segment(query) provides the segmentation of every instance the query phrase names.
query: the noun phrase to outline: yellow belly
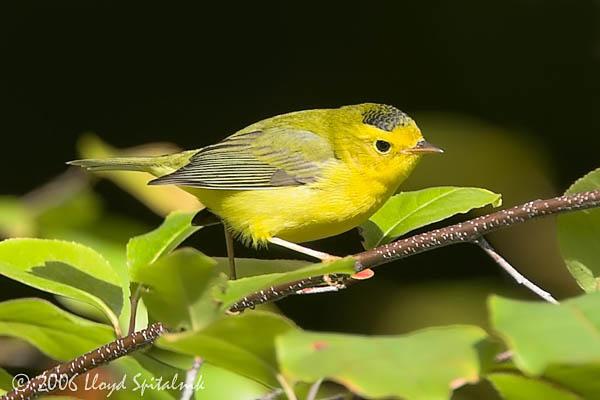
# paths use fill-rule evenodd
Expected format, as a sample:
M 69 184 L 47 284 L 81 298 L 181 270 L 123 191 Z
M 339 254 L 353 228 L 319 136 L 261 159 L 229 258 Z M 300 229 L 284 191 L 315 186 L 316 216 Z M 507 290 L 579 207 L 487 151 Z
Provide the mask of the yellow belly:
M 398 166 L 396 172 L 374 168 L 374 174 L 367 175 L 360 167 L 352 168 L 344 163 L 326 172 L 319 181 L 303 185 L 260 190 L 237 191 L 184 188 L 198 197 L 205 206 L 225 220 L 229 227 L 246 243 L 255 245 L 264 244 L 274 237 L 297 243 L 315 240 L 336 235 L 354 228 L 368 219 L 394 192 L 414 167 L 419 158 L 415 157 Z
M 330 185 L 309 184 L 298 186 L 259 190 L 237 191 L 200 189 L 185 188 L 197 196 L 205 206 L 225 220 L 228 225 L 244 242 L 256 245 L 266 243 L 270 238 L 275 237 L 297 243 L 310 241 L 335 235 L 351 229 L 368 219 L 394 191 L 374 183 L 366 188 Z

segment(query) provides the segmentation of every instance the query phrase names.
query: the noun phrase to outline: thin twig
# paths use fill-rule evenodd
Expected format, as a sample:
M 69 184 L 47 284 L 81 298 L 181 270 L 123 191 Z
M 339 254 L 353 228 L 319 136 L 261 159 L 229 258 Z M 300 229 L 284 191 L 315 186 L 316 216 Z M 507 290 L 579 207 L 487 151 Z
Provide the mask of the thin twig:
M 484 237 L 479 238 L 473 241 L 478 245 L 495 261 L 517 281 L 517 283 L 521 284 L 529 289 L 543 299 L 554 304 L 559 304 L 559 302 L 553 298 L 551 294 L 545 291 L 530 281 L 522 275 L 501 256 L 493 248 Z
M 128 331 L 128 335 L 131 335 L 135 330 L 137 312 L 138 304 L 140 297 L 142 285 L 138 284 L 137 288 L 130 298 L 130 313 L 131 311 Z
M 40 396 L 48 394 L 57 389 L 59 385 L 54 385 L 53 389 L 48 387 L 49 384 L 54 382 L 67 382 L 74 377 L 82 374 L 101 365 L 106 364 L 119 358 L 127 355 L 146 345 L 154 343 L 159 336 L 166 332 L 166 328 L 158 321 L 147 328 L 105 345 L 87 353 L 67 363 L 60 364 L 53 368 L 44 372 L 25 383 L 2 396 L 0 400 L 30 400 Z
M 226 241 L 226 246 L 227 252 L 230 271 L 230 280 L 236 280 L 237 278 L 234 249 L 234 244 L 233 237 L 229 229 L 225 223 L 223 223 L 224 230 Z
M 279 382 L 281 384 L 282 388 L 286 395 L 288 399 L 289 400 L 297 400 L 297 398 L 294 392 L 292 387 L 290 385 L 285 379 L 282 374 L 277 374 L 276 378 Z
M 276 388 L 276 389 L 272 391 L 257 399 L 255 400 L 273 400 L 280 396 L 280 395 L 284 393 L 283 389 L 279 388 Z
M 403 239 L 369 250 L 353 255 L 357 261 L 355 268 L 357 272 L 438 248 L 458 243 L 473 242 L 488 233 L 520 223 L 544 216 L 555 215 L 562 213 L 592 208 L 600 206 L 600 189 L 567 196 L 561 196 L 545 200 L 537 200 L 470 220 Z M 275 301 L 308 288 L 327 285 L 324 276 L 316 276 L 264 289 L 248 296 L 236 303 L 229 309 L 233 312 L 239 312 L 266 302 Z M 329 275 L 329 279 L 335 279 L 341 287 L 357 282 L 346 275 Z
M 312 385 L 311 385 L 310 389 L 306 398 L 306 400 L 315 400 L 321 385 L 323 381 L 323 378 L 322 378 L 318 380 Z
M 195 392 L 194 388 L 196 379 L 201 368 L 204 362 L 202 358 L 196 356 L 193 363 L 192 367 L 187 371 L 184 389 L 180 397 L 180 400 L 190 400 Z

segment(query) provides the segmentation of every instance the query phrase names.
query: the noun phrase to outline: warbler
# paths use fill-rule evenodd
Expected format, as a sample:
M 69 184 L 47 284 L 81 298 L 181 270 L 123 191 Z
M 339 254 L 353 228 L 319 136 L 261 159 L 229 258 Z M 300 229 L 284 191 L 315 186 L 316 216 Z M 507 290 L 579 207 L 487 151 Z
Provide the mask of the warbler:
M 221 219 L 230 232 L 244 242 L 255 246 L 273 243 L 325 260 L 332 258 L 329 254 L 313 250 L 297 244 L 331 236 L 350 230 L 368 219 L 398 188 L 401 183 L 416 166 L 422 155 L 429 153 L 441 153 L 442 150 L 425 141 L 415 122 L 405 113 L 390 105 L 367 103 L 331 109 L 318 109 L 293 112 L 269 118 L 253 124 L 216 143 L 199 149 L 162 156 L 75 160 L 68 163 L 96 171 L 111 170 L 145 171 L 157 177 L 149 185 L 176 185 L 193 194 L 213 213 Z

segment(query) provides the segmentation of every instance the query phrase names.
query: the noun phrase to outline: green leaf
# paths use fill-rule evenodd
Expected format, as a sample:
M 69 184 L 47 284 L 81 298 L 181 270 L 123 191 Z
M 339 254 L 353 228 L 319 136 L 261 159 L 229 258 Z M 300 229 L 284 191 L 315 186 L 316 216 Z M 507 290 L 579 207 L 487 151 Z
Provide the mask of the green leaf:
M 148 310 L 163 322 L 172 329 L 176 329 L 193 326 L 191 315 L 200 316 L 202 311 L 208 311 L 207 301 L 199 301 L 201 292 L 197 290 L 191 298 L 196 305 L 205 304 L 198 308 L 189 303 L 190 298 L 184 299 L 187 294 L 181 293 L 173 298 L 170 294 L 184 282 L 187 288 L 186 293 L 194 292 L 188 286 L 197 280 L 186 281 L 188 274 L 200 273 L 198 269 L 186 271 L 184 266 L 175 276 L 170 274 L 169 267 L 174 261 L 167 262 L 155 268 L 154 263 L 169 253 L 188 237 L 201 228 L 190 224 L 196 212 L 173 212 L 167 216 L 159 227 L 147 233 L 133 238 L 127 243 L 126 254 L 130 280 L 134 282 L 143 283 L 154 288 L 152 292 L 143 294 L 145 300 L 153 305 L 154 310 Z M 174 313 L 168 310 L 167 304 L 178 306 Z M 208 312 L 202 319 L 209 320 L 212 316 L 212 312 Z M 208 279 L 207 273 L 201 273 L 202 279 Z M 189 307 L 193 308 L 187 313 L 183 311 Z M 166 283 L 165 287 L 161 289 L 162 283 Z M 183 318 L 184 314 L 188 314 L 188 318 Z M 207 263 L 206 259 L 199 263 Z
M 542 381 L 512 373 L 495 373 L 487 376 L 501 395 L 504 400 L 581 400 L 582 397 L 561 388 L 553 382 Z
M 600 208 L 594 208 L 565 214 L 558 216 L 558 235 L 560 251 L 570 272 L 582 288 L 587 292 L 600 290 L 600 237 Z M 596 169 L 574 183 L 564 194 L 568 195 L 588 191 L 600 189 L 600 169 Z
M 275 353 L 274 341 L 277 336 L 295 329 L 293 323 L 283 317 L 270 313 L 255 311 L 237 316 L 229 316 L 199 331 L 163 335 L 156 343 L 160 348 L 200 357 L 213 365 L 224 368 L 262 383 L 273 387 L 278 386 L 276 375 L 278 370 Z
M 127 241 L 120 242 L 112 239 L 111 240 L 96 235 L 98 226 L 96 226 L 86 231 L 55 229 L 57 230 L 45 230 L 44 234 L 46 238 L 59 239 L 65 241 L 75 242 L 91 248 L 98 252 L 107 260 L 118 275 L 124 289 L 129 290 L 129 271 L 126 262 L 126 256 L 124 250 Z M 120 225 L 115 225 L 110 228 L 115 231 L 125 229 Z M 90 233 L 91 229 L 95 233 Z
M 0 303 L 0 335 L 12 336 L 27 341 L 49 356 L 60 361 L 65 361 L 76 357 L 114 340 L 114 332 L 108 326 L 89 321 L 64 311 L 46 301 L 39 299 L 19 299 Z
M 1 395 L 13 389 L 13 377 L 7 372 L 4 369 L 0 368 L 0 395 Z
M 197 377 L 201 382 L 195 394 L 197 400 L 232 399 L 260 399 L 270 391 L 266 386 L 248 378 L 204 362 L 201 367 Z M 172 382 L 174 377 L 176 382 L 181 382 L 185 380 L 187 370 L 191 367 L 194 357 L 160 349 L 155 346 L 143 354 L 137 353 L 134 357 L 144 368 L 152 373 L 157 380 L 162 378 L 162 382 Z M 169 390 L 176 400 L 181 398 L 181 390 Z
M 233 399 L 257 399 L 268 398 L 265 396 L 274 390 L 266 386 L 255 381 L 240 375 L 207 363 L 202 366 L 201 371 L 205 384 L 203 389 L 196 391 L 196 400 Z M 273 400 L 285 400 L 281 398 Z
M 136 281 L 144 285 L 141 294 L 150 316 L 154 320 L 163 322 L 170 330 L 193 329 L 200 329 L 215 318 L 219 310 L 218 304 L 213 297 L 210 287 L 224 282 L 215 269 L 215 261 L 192 248 L 184 248 L 176 251 L 160 259 L 150 266 L 137 269 Z
M 504 337 L 506 342 L 515 354 L 513 359 L 516 366 L 530 375 L 540 375 L 552 364 L 560 364 L 581 365 L 600 362 L 600 297 L 600 293 L 595 293 L 568 300 L 558 305 L 546 303 L 518 301 L 494 296 L 489 301 L 492 325 Z
M 137 309 L 136 316 L 134 324 L 134 330 L 137 331 L 147 328 L 149 325 L 149 320 L 148 311 L 143 298 L 140 298 L 137 305 Z
M 354 269 L 355 261 L 351 256 L 346 258 L 328 262 L 313 264 L 309 266 L 288 272 L 276 273 L 255 276 L 234 280 L 227 281 L 225 291 L 216 291 L 215 296 L 222 302 L 221 309 L 226 310 L 233 304 L 248 295 L 270 287 L 289 282 L 315 276 L 338 273 L 347 274 L 354 274 Z
M 60 188 L 56 186 L 54 190 L 40 196 L 51 203 L 47 204 L 38 201 L 39 205 L 33 209 L 41 213 L 37 218 L 40 237 L 76 242 L 94 249 L 107 259 L 113 269 L 117 272 L 125 298 L 129 298 L 129 272 L 126 262 L 126 256 L 124 250 L 125 245 L 132 236 L 142 233 L 149 229 L 145 226 L 125 217 L 117 217 L 104 213 L 101 200 L 86 184 L 84 177 L 80 175 L 82 171 L 68 179 L 59 181 Z M 130 313 L 128 300 L 124 304 L 120 319 L 121 323 L 126 326 Z M 57 196 L 54 192 L 61 192 Z
M 118 332 L 120 329 L 118 315 L 122 321 L 128 318 L 124 306 L 128 301 L 128 294 L 122 288 L 118 275 L 108 262 L 99 254 L 88 247 L 75 243 L 55 240 L 35 239 L 11 239 L 0 242 L 0 273 L 10 278 L 44 291 L 83 301 L 100 308 Z
M 501 195 L 484 189 L 463 187 L 436 187 L 417 191 L 399 193 L 388 200 L 368 221 L 361 225 L 364 247 L 370 249 L 390 242 L 410 231 L 447 218 L 459 213 L 466 213 L 472 209 L 482 207 L 490 204 L 496 207 L 501 205 Z
M 295 271 L 299 269 L 314 265 L 314 263 L 308 261 L 279 259 L 262 259 L 240 258 L 235 258 L 237 278 L 243 278 L 266 274 L 279 273 Z M 216 267 L 218 271 L 228 275 L 229 273 L 229 261 L 227 257 L 214 257 L 217 263 Z
M 186 381 L 186 371 L 192 366 L 193 361 L 193 357 L 187 357 L 186 364 L 185 366 L 181 368 L 171 365 L 170 360 L 159 357 L 164 353 L 175 354 L 181 358 L 185 357 L 178 354 L 158 349 L 154 346 L 152 346 L 147 353 L 136 353 L 132 355 L 139 364 L 156 378 L 161 378 L 163 382 L 175 382 L 175 385 Z M 181 397 L 181 393 L 173 387 L 168 387 L 167 391 L 173 398 L 177 399 Z
M 113 395 L 118 399 L 128 400 L 133 399 L 147 398 L 154 400 L 173 400 L 174 398 L 170 395 L 168 391 L 157 386 L 158 380 L 161 376 L 157 376 L 140 364 L 140 363 L 135 357 L 122 357 L 110 363 L 110 368 L 118 371 L 117 377 L 109 382 L 112 383 L 119 383 L 123 378 L 126 390 L 121 390 L 115 391 Z M 162 386 L 166 383 L 163 377 Z M 142 397 L 142 390 L 145 390 Z
M 96 307 L 84 302 L 67 297 L 59 295 L 55 295 L 54 299 L 58 304 L 62 308 L 69 312 L 92 321 L 102 322 L 106 321 L 105 315 Z
M 131 279 L 133 281 L 137 281 L 137 277 L 140 272 L 139 270 L 153 263 L 162 256 L 167 254 L 192 234 L 201 228 L 190 224 L 195 214 L 196 213 L 174 212 L 168 215 L 159 227 L 152 231 L 142 235 L 132 238 L 127 245 L 127 262 L 129 266 Z
M 470 326 L 453 326 L 440 328 L 432 328 L 401 336 L 370 337 L 366 336 L 293 331 L 279 337 L 276 339 L 278 359 L 284 374 L 294 380 L 313 382 L 321 378 L 333 379 L 361 396 L 378 398 L 396 396 L 413 400 L 449 400 L 452 388 L 458 387 L 467 382 L 479 381 L 480 369 L 479 355 L 476 345 L 487 336 L 481 328 Z
M 596 398 L 600 392 L 600 381 L 598 378 L 600 375 L 600 363 L 595 363 L 584 365 L 552 365 L 547 368 L 542 379 L 546 381 L 553 382 L 555 385 L 570 391 L 572 393 L 577 393 L 581 398 L 586 399 Z

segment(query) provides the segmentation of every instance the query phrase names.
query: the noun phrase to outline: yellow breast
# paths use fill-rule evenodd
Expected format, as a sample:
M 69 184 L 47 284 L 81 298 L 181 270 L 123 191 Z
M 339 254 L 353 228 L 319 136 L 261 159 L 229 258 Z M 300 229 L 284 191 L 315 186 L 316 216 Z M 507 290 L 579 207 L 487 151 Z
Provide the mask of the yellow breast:
M 331 168 L 319 181 L 309 184 L 263 190 L 230 191 L 230 190 L 187 189 L 199 198 L 202 203 L 213 212 L 223 218 L 240 239 L 255 246 L 266 243 L 270 238 L 275 237 L 298 243 L 315 240 L 344 232 L 357 226 L 366 220 L 394 193 L 401 182 L 410 172 L 418 160 L 416 156 L 409 164 L 401 166 L 404 173 L 399 176 L 395 171 L 366 171 L 362 168 L 341 164 Z

